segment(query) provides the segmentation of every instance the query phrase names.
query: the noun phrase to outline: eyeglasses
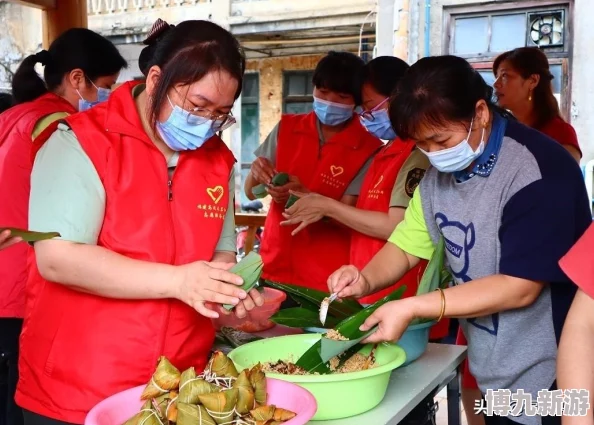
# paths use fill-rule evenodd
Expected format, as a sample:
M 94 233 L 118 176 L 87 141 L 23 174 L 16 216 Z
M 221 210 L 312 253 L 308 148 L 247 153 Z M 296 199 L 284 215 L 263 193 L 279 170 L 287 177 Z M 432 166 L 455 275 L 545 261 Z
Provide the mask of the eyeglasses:
M 223 114 L 218 114 L 208 109 L 200 107 L 195 107 L 189 110 L 182 107 L 180 107 L 186 115 L 186 120 L 189 125 L 200 125 L 212 121 L 212 128 L 216 131 L 224 131 L 236 123 L 236 120 L 231 113 Z M 173 109 L 175 106 L 171 99 L 167 95 L 167 97 Z
M 374 119 L 373 112 L 377 112 L 385 103 L 389 101 L 388 97 L 381 102 L 373 108 L 370 110 L 365 110 L 361 112 L 359 112 L 359 116 L 369 121 L 374 121 Z
M 200 125 L 212 120 L 213 122 L 212 126 L 215 131 L 222 131 L 227 129 L 237 122 L 232 113 L 224 114 L 217 114 L 205 108 L 197 107 L 190 110 L 183 110 L 188 113 L 187 118 L 188 125 Z

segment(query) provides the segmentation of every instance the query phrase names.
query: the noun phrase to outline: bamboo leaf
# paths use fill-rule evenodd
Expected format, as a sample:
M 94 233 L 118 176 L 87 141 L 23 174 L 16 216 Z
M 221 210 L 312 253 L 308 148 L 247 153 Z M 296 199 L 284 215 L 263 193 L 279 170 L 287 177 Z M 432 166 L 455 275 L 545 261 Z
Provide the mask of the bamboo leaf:
M 270 281 L 266 281 L 267 285 L 285 292 L 290 295 L 296 295 L 316 305 L 318 311 L 321 304 L 325 297 L 330 297 L 329 293 L 295 285 L 284 284 Z M 363 308 L 356 300 L 350 299 L 345 299 L 338 302 L 334 302 L 330 304 L 328 312 L 332 316 L 338 319 L 343 319 L 349 317 L 358 312 L 363 310 Z
M 294 205 L 295 202 L 300 199 L 299 197 L 293 194 L 291 194 L 288 199 L 285 205 L 285 209 L 289 209 L 290 207 Z
M 303 308 L 309 310 L 318 314 L 320 306 L 306 299 L 295 294 L 288 294 L 289 296 Z
M 27 230 L 20 229 L 11 227 L 0 227 L 0 233 L 6 230 L 10 230 L 11 234 L 11 237 L 20 237 L 23 241 L 28 242 L 35 242 L 50 239 L 62 236 L 57 232 L 39 232 Z
M 320 341 L 321 342 L 320 349 L 320 357 L 323 362 L 327 362 L 331 359 L 342 354 L 347 351 L 351 348 L 359 344 L 362 340 L 366 338 L 378 330 L 377 326 L 355 339 L 350 339 L 345 341 L 328 339 L 329 338 L 322 337 Z
M 319 320 L 319 316 L 316 312 L 300 307 L 295 308 L 290 308 L 281 310 L 274 314 L 270 319 L 273 322 L 279 325 L 295 328 L 318 327 L 323 326 Z M 326 325 L 332 327 L 338 324 L 338 320 L 334 318 L 328 317 L 327 320 Z
M 244 291 L 248 292 L 258 286 L 263 267 L 263 263 L 259 254 L 254 251 L 249 252 L 243 259 L 229 270 L 232 273 L 239 275 L 244 281 L 241 287 Z M 228 311 L 232 310 L 235 306 L 230 304 L 226 304 L 222 306 Z
M 260 184 L 255 186 L 252 188 L 252 194 L 258 199 L 265 198 L 268 194 L 267 188 L 264 184 Z
M 339 323 L 334 329 L 342 335 L 350 340 L 357 340 L 366 336 L 367 333 L 360 330 L 360 327 L 370 315 L 380 307 L 389 302 L 397 300 L 401 298 L 407 287 L 403 285 L 382 299 L 360 311 Z M 316 373 L 324 374 L 330 372 L 328 365 L 324 362 L 321 354 L 322 348 L 322 340 L 319 340 L 302 355 L 296 363 L 296 365 L 312 373 Z M 345 344 L 342 353 L 353 347 Z
M 380 307 L 389 302 L 399 300 L 402 296 L 406 289 L 406 285 L 402 285 L 387 296 L 347 319 L 338 324 L 335 329 L 342 335 L 350 339 L 355 339 L 360 337 L 365 333 L 359 329 L 365 321 L 370 316 Z
M 445 242 L 443 236 L 440 238 L 431 258 L 420 281 L 416 295 L 423 295 L 434 291 L 441 287 L 443 280 L 442 271 L 444 268 Z
M 289 179 L 289 175 L 286 173 L 282 172 L 277 174 L 272 178 L 271 184 L 275 186 L 282 186 L 288 183 Z

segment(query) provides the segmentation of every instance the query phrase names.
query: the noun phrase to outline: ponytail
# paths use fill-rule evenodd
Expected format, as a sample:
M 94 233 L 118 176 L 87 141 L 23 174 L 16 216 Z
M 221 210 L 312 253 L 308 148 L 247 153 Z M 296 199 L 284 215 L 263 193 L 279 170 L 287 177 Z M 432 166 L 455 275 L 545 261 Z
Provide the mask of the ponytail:
M 111 42 L 102 36 L 86 28 L 71 28 L 54 40 L 48 50 L 43 50 L 36 54 L 28 57 L 21 63 L 14 76 L 12 86 L 13 95 L 17 104 L 34 100 L 48 92 L 58 93 L 62 91 L 65 76 L 75 69 L 79 69 L 83 71 L 87 79 L 92 82 L 102 76 L 114 75 L 127 66 L 126 62 L 117 49 Z M 34 68 L 37 63 L 44 65 L 44 79 L 38 75 Z
M 157 45 L 157 44 L 163 37 L 168 32 L 175 27 L 175 25 L 171 25 L 159 18 L 153 25 L 147 37 L 143 42 L 143 44 L 148 45 L 140 53 L 138 61 L 139 68 L 145 77 L 150 69 L 153 65 L 153 60 Z
M 14 103 L 18 104 L 34 100 L 39 97 L 48 92 L 48 90 L 43 80 L 38 74 L 35 69 L 35 64 L 40 63 L 45 66 L 50 66 L 51 56 L 48 51 L 43 50 L 38 53 L 25 58 L 15 73 L 12 80 L 12 94 L 14 99 Z

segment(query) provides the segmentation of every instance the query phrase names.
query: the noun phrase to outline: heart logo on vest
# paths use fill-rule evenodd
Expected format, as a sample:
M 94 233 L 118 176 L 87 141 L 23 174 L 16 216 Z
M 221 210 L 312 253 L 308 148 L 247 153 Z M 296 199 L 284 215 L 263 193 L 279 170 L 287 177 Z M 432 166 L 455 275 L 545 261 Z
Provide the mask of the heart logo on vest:
M 211 188 L 207 188 L 207 192 L 210 197 L 214 202 L 216 205 L 220 201 L 224 194 L 224 189 L 221 185 Z
M 331 165 L 330 170 L 333 177 L 336 177 L 344 173 L 344 168 L 340 166 L 337 166 Z

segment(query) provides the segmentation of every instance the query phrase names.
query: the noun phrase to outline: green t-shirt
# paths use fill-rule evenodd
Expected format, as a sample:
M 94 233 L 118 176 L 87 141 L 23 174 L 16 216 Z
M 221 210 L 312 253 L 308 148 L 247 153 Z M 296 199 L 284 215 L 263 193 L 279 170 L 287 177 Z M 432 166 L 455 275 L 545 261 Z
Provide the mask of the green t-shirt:
M 422 206 L 420 190 L 418 186 L 413 195 L 413 197 L 406 210 L 404 218 L 397 226 L 387 241 L 394 244 L 407 253 L 422 259 L 430 259 L 435 248 L 430 236 L 425 220 Z

